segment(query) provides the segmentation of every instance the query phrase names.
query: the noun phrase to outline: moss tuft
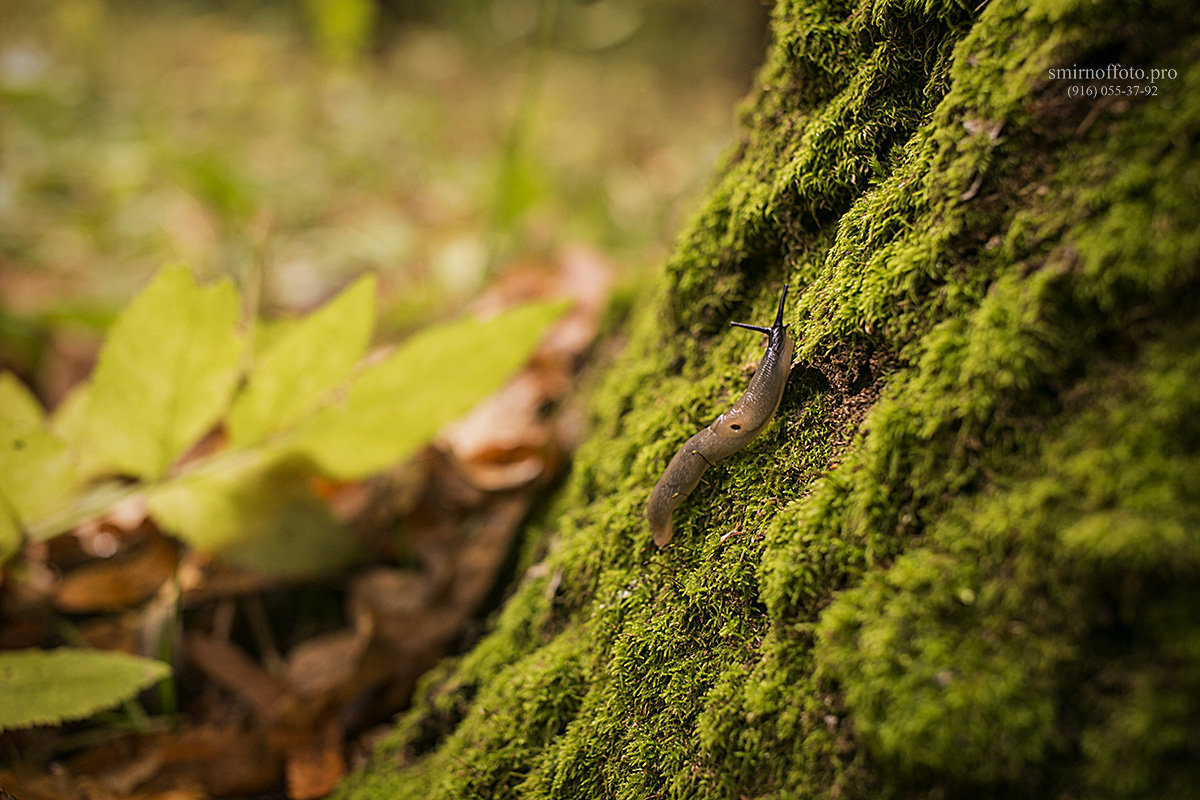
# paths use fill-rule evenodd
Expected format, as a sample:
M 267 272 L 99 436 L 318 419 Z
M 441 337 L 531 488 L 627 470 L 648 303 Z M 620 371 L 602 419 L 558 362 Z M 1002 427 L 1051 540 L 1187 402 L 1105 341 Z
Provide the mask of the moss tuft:
M 432 673 L 417 703 L 370 766 L 346 783 L 341 798 L 604 797 L 1190 797 L 1200 783 L 1200 394 L 1194 377 L 1200 368 L 1200 42 L 1189 3 L 1052 0 L 989 3 L 797 0 L 776 6 L 774 45 L 743 116 L 747 130 L 667 266 L 665 286 L 631 311 L 628 349 L 595 389 L 590 434 L 554 507 L 538 524 L 548 550 L 473 651 Z M 737 398 L 762 344 L 724 322 L 767 318 L 784 279 L 801 295 L 790 315 L 806 367 L 795 374 L 776 419 L 746 451 L 718 464 L 677 513 L 673 547 L 654 553 L 641 511 L 655 479 L 679 444 Z M 1071 99 L 1049 68 L 1114 64 L 1178 70 L 1151 98 Z

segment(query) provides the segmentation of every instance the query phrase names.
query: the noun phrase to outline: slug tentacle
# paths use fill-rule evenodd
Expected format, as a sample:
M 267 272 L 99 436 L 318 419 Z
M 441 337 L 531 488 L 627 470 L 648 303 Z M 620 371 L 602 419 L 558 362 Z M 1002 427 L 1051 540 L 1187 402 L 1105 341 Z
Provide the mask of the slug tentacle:
M 711 424 L 694 435 L 677 451 L 652 491 L 646 511 L 656 546 L 664 547 L 673 536 L 672 516 L 675 509 L 695 488 L 709 466 L 743 448 L 765 428 L 776 412 L 793 365 L 794 343 L 782 320 L 788 288 L 786 284 L 781 295 L 774 324 L 770 328 L 735 322 L 730 325 L 763 333 L 769 337 L 764 356 L 745 393 L 738 401 Z

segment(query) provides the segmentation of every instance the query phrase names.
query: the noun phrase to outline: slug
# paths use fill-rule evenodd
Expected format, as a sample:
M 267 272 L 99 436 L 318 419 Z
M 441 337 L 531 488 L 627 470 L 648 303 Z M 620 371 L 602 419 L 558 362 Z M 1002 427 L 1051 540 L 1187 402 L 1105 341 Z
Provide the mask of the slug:
M 646 512 L 656 546 L 662 549 L 673 537 L 672 513 L 695 488 L 708 467 L 745 447 L 766 427 L 777 411 L 792 366 L 795 344 L 782 320 L 783 310 L 788 288 L 785 284 L 774 323 L 770 328 L 734 322 L 730 325 L 764 333 L 769 337 L 765 353 L 744 395 L 711 424 L 694 435 L 677 451 L 651 493 Z

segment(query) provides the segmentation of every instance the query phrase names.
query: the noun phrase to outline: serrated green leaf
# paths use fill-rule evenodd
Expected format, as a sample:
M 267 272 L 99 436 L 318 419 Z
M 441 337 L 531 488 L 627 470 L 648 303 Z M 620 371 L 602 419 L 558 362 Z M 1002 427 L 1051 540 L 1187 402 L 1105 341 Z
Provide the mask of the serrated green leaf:
M 113 469 L 152 481 L 162 476 L 172 462 L 199 438 L 224 412 L 239 374 L 242 343 L 235 328 L 239 303 L 236 289 L 227 279 L 201 288 L 184 266 L 165 267 L 117 318 L 102 349 L 92 378 L 85 435 Z
M 34 518 L 48 512 L 61 502 L 74 486 L 75 481 L 65 443 L 49 429 L 42 408 L 36 399 L 11 373 L 1 373 L 0 378 L 0 495 L 18 530 Z
M 384 361 L 364 372 L 351 387 L 345 401 L 325 409 L 299 425 L 288 445 L 310 458 L 325 474 L 342 479 L 360 479 L 412 454 L 443 427 L 500 387 L 509 376 L 529 358 L 551 324 L 565 312 L 565 302 L 546 302 L 526 305 L 484 321 L 468 319 L 427 329 L 409 339 Z
M 170 675 L 170 667 L 162 662 L 117 653 L 63 648 L 51 651 L 29 650 L 0 653 L 0 731 L 42 724 L 57 724 L 64 721 L 84 718 L 132 697 L 139 691 Z
M 333 518 L 327 506 L 311 493 L 308 483 L 312 474 L 309 465 L 280 459 L 278 453 L 247 453 L 241 463 L 208 473 L 180 477 L 154 488 L 147 495 L 147 503 L 157 523 L 193 546 L 221 556 L 240 565 L 267 572 L 291 575 L 323 574 L 345 566 L 357 556 L 356 544 Z
M 234 445 L 251 444 L 291 425 L 312 410 L 317 399 L 343 380 L 365 352 L 374 327 L 376 278 L 370 274 L 362 278 L 323 308 L 287 327 L 261 351 L 250 374 L 248 383 L 235 399 L 228 420 L 231 440 Z

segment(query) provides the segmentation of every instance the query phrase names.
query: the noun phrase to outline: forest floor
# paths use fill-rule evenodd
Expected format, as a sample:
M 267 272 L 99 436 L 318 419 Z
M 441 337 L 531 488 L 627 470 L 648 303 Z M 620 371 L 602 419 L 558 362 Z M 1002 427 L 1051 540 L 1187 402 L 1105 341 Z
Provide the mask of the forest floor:
M 664 261 L 673 235 L 733 137 L 735 108 L 763 51 L 763 11 L 754 4 L 697 11 L 667 4 L 569 3 L 551 17 L 545 2 L 456 3 L 414 18 L 379 17 L 356 38 L 287 4 L 263 4 L 234 12 L 217 3 L 149 5 L 59 0 L 8 5 L 0 43 L 0 367 L 18 378 L 50 413 L 92 372 L 102 341 L 128 301 L 166 264 L 183 264 L 202 279 L 233 276 L 248 317 L 274 320 L 311 312 L 365 272 L 378 275 L 376 344 L 394 342 L 431 322 L 532 297 L 575 298 L 574 338 L 516 382 L 534 395 L 510 388 L 491 413 L 512 413 L 512 403 L 564 404 L 580 362 L 604 320 L 609 286 L 636 287 L 647 267 Z M 0 650 L 80 645 L 165 657 L 177 667 L 171 685 L 88 721 L 7 732 L 0 739 L 0 785 L 22 799 L 93 798 L 318 797 L 366 750 L 378 712 L 401 708 L 419 671 L 472 636 L 499 596 L 491 587 L 522 517 L 561 471 L 577 434 L 565 422 L 544 435 L 534 472 L 512 477 L 528 453 L 509 442 L 500 457 L 468 429 L 423 453 L 421 471 L 385 485 L 405 497 L 381 500 L 377 485 L 315 481 L 310 488 L 341 521 L 378 545 L 356 570 L 299 581 L 230 569 L 165 534 L 138 504 L 116 507 L 61 536 L 31 543 L 5 566 L 0 585 Z M 489 531 L 495 545 L 483 564 L 454 564 L 438 578 L 442 606 L 411 604 L 402 613 L 432 619 L 418 634 L 386 631 L 402 612 L 378 607 L 429 584 L 430 562 L 393 541 L 396 524 L 427 545 L 464 519 Z M 390 643 L 407 651 L 408 667 L 380 674 L 378 660 Z M 185 457 L 184 463 L 223 445 L 220 427 Z M 451 507 L 448 518 L 424 513 L 423 501 Z M 352 630 L 369 617 L 374 637 L 368 642 Z M 296 712 L 301 696 L 314 714 Z

